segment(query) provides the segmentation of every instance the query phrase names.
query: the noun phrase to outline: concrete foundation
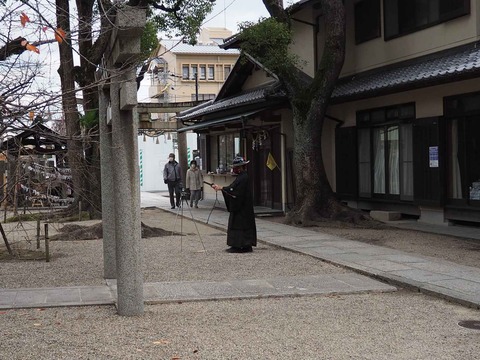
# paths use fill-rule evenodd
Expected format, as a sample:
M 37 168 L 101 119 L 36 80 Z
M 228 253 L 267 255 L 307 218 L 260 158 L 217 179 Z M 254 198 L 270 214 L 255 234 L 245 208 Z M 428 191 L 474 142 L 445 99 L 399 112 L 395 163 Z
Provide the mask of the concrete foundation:
M 401 217 L 401 213 L 397 212 L 389 211 L 384 211 L 372 210 L 371 212 L 370 210 L 370 215 L 373 219 L 381 221 L 391 221 L 400 220 L 402 216 Z
M 417 222 L 420 222 L 430 224 L 440 225 L 444 225 L 448 226 L 449 222 L 445 220 L 444 214 L 444 210 L 441 208 L 436 208 L 420 207 L 421 215 Z

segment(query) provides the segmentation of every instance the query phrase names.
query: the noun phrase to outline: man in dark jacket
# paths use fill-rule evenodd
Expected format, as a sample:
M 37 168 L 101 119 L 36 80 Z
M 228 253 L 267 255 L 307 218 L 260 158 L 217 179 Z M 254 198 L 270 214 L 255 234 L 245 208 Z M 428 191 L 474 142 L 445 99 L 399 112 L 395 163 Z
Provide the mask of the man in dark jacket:
M 175 205 L 180 208 L 181 204 L 181 190 L 182 184 L 181 173 L 181 169 L 179 163 L 175 159 L 175 154 L 170 152 L 169 157 L 169 161 L 165 165 L 163 172 L 164 183 L 168 185 L 168 189 L 170 198 L 171 208 L 175 210 Z M 175 192 L 176 202 L 174 196 Z
M 222 191 L 227 209 L 230 213 L 229 218 L 227 234 L 227 245 L 230 246 L 227 252 L 252 252 L 252 246 L 257 246 L 257 238 L 253 202 L 246 166 L 250 162 L 245 160 L 238 155 L 233 161 L 232 168 L 232 172 L 237 175 L 236 179 L 229 185 L 224 187 L 214 184 L 211 186 L 217 191 Z

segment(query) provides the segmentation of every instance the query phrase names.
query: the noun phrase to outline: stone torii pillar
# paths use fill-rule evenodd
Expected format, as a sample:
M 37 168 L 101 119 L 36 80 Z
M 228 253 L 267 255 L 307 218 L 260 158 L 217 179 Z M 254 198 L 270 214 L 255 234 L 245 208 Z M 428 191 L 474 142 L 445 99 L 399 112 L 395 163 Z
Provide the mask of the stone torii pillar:
M 118 9 L 115 24 L 108 47 L 104 55 L 103 68 L 98 71 L 98 77 L 102 79 L 100 87 L 100 130 L 102 205 L 104 248 L 104 274 L 107 279 L 117 279 L 117 310 L 119 315 L 130 316 L 141 315 L 144 311 L 143 280 L 143 257 L 141 243 L 140 197 L 138 148 L 137 136 L 138 130 L 138 116 L 135 108 L 137 104 L 137 91 L 134 65 L 140 51 L 140 38 L 146 23 L 146 9 L 125 6 Z

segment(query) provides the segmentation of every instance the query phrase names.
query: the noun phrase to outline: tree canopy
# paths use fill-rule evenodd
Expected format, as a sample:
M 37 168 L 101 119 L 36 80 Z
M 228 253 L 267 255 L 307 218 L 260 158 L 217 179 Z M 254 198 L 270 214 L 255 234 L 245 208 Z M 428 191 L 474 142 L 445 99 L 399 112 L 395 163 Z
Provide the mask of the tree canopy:
M 102 66 L 102 58 L 114 26 L 116 13 L 129 10 L 126 5 L 147 7 L 148 21 L 142 37 L 142 54 L 132 63 L 133 67 L 141 66 L 157 47 L 159 31 L 181 36 L 193 43 L 205 16 L 212 10 L 213 0 L 164 0 L 160 1 L 144 0 L 121 1 L 101 0 L 77 0 L 73 2 L 66 0 L 46 0 L 26 1 L 0 0 L 0 21 L 3 25 L 0 37 L 0 116 L 14 118 L 26 117 L 31 109 L 44 114 L 50 106 L 56 106 L 55 116 L 65 123 L 65 129 L 68 140 L 69 158 L 73 176 L 75 194 L 85 208 L 98 216 L 101 207 L 100 203 L 98 129 L 98 86 L 95 76 L 96 69 Z

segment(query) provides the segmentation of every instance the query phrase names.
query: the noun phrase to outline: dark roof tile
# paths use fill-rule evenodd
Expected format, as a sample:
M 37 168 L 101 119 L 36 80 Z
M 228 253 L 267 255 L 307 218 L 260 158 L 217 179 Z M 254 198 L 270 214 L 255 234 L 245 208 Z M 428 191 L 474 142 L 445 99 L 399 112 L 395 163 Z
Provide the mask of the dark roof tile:
M 279 92 L 276 88 L 277 82 L 264 87 L 252 89 L 244 92 L 238 95 L 210 103 L 208 106 L 202 106 L 200 105 L 192 109 L 181 112 L 177 118 L 182 120 L 195 119 L 205 115 L 231 108 L 239 107 L 244 105 L 257 103 L 265 101 L 269 95 L 276 96 L 281 96 L 284 92 Z
M 480 45 L 476 43 L 461 47 L 398 64 L 340 79 L 332 95 L 333 102 L 339 102 L 346 101 L 356 98 L 367 98 L 371 96 L 378 96 L 379 92 L 386 91 L 391 91 L 408 86 L 415 87 L 426 86 L 432 82 L 440 82 L 452 81 L 452 78 L 468 75 L 470 74 L 472 77 L 480 75 Z

